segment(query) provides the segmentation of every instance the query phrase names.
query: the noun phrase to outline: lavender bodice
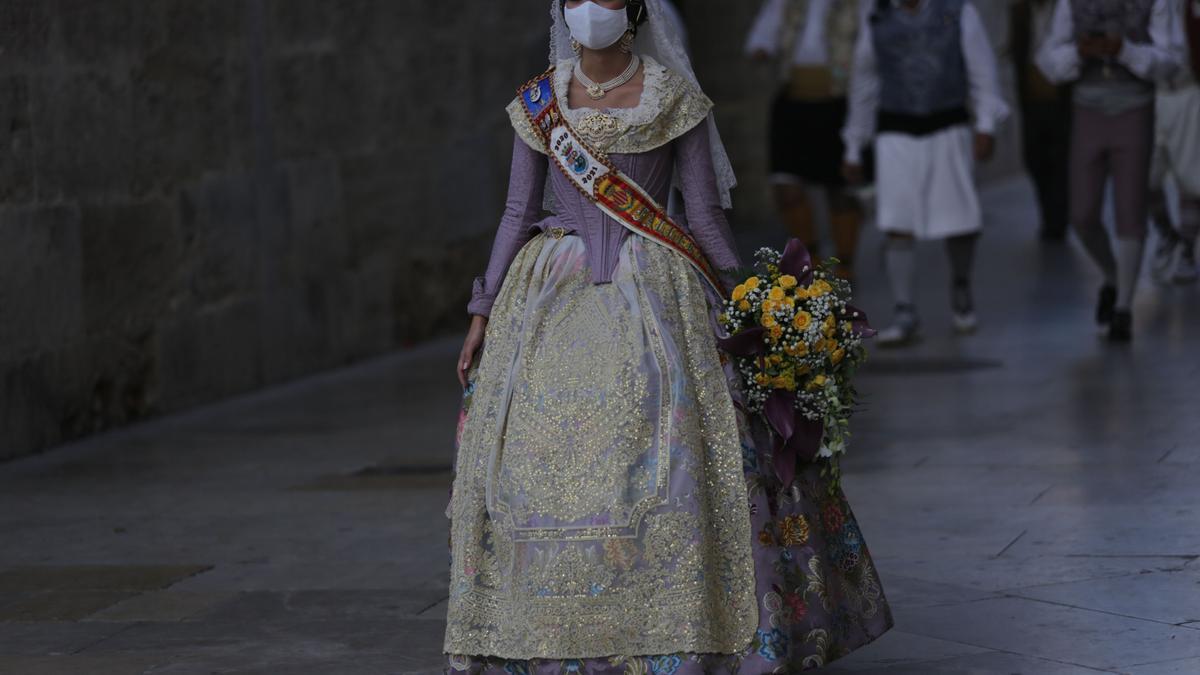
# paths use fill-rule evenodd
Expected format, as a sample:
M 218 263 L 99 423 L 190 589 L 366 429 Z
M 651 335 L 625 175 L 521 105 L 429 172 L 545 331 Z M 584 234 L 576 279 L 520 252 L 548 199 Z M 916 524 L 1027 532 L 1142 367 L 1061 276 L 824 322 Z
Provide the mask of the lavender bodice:
M 590 202 L 556 169 L 551 170 L 548 158 L 515 137 L 507 205 L 497 232 L 485 276 L 476 279 L 468 312 L 487 317 L 509 267 L 519 250 L 538 232 L 559 227 L 584 239 L 593 283 L 609 283 L 617 263 L 620 246 L 631 233 L 622 225 L 606 215 Z M 667 204 L 673 171 L 677 165 L 686 217 L 678 223 L 689 230 L 715 267 L 725 271 L 741 266 L 727 219 L 722 208 L 711 156 L 707 124 L 701 123 L 666 145 L 643 153 L 610 155 L 610 160 L 661 204 Z M 541 219 L 547 173 L 557 213 Z

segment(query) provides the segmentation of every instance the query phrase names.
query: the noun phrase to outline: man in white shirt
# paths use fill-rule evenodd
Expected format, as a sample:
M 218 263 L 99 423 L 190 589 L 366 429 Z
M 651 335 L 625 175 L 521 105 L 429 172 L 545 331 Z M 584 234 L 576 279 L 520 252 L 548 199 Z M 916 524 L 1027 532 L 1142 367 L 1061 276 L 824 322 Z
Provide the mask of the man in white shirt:
M 1155 105 L 1155 146 L 1151 172 L 1150 214 L 1159 236 L 1153 260 L 1154 272 L 1163 282 L 1192 283 L 1198 278 L 1195 246 L 1200 227 L 1200 0 L 1177 0 L 1183 3 L 1182 19 L 1186 43 L 1185 64 L 1172 79 L 1159 84 Z M 1167 176 L 1174 179 L 1179 195 L 1178 229 L 1171 223 L 1165 186 Z
M 982 227 L 982 214 L 974 179 L 974 163 L 993 155 L 995 129 L 1010 114 L 999 87 L 996 59 L 978 11 L 969 0 L 878 0 L 865 18 L 856 49 L 850 99 L 850 114 L 843 133 L 846 149 L 844 170 L 851 181 L 862 178 L 862 152 L 874 139 L 878 198 L 878 225 L 887 236 L 885 261 L 896 305 L 894 323 L 879 333 L 880 345 L 900 345 L 917 338 L 919 323 L 914 296 L 915 240 L 945 240 L 952 272 L 951 301 L 955 329 L 964 334 L 975 331 L 977 323 L 971 286 L 976 241 Z
M 1073 125 L 1070 162 L 1070 214 L 1076 234 L 1104 276 L 1095 318 L 1113 342 L 1127 342 L 1132 339 L 1132 301 L 1143 257 L 1148 215 L 1147 194 L 1154 125 L 1155 82 L 1169 78 L 1181 63 L 1181 41 L 1175 0 L 1058 0 L 1049 35 L 1037 55 L 1038 66 L 1051 82 L 1073 84 Z M 1113 182 L 1117 240 L 1116 255 L 1100 217 L 1105 184 L 1111 176 Z
M 748 37 L 746 51 L 757 60 L 778 59 L 782 86 L 773 103 L 770 124 L 770 171 L 777 207 L 788 228 L 807 245 L 814 255 L 818 252 L 818 232 L 807 190 L 811 185 L 824 189 L 830 208 L 830 222 L 840 275 L 850 277 L 862 216 L 861 204 L 848 190 L 840 169 L 843 147 L 839 134 L 847 113 L 847 88 L 861 13 L 860 0 L 765 0 Z

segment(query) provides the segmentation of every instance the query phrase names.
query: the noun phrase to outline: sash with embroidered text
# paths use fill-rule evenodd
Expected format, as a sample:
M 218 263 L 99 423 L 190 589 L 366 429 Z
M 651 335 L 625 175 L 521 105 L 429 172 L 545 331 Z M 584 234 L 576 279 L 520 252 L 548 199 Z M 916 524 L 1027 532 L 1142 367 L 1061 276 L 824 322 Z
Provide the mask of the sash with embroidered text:
M 719 277 L 697 242 L 689 233 L 669 218 L 664 208 L 634 181 L 615 166 L 606 155 L 590 147 L 570 126 L 560 109 L 552 83 L 554 67 L 520 87 L 519 96 L 525 113 L 531 126 L 544 145 L 546 154 L 580 192 L 603 212 L 634 233 L 668 247 L 682 255 L 721 296 L 725 295 Z

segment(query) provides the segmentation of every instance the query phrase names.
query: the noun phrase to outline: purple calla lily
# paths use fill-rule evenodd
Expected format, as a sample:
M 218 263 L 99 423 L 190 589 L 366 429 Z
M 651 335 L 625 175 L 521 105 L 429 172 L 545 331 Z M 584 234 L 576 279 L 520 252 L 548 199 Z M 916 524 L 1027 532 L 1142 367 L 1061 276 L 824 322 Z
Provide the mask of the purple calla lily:
M 774 390 L 765 402 L 764 414 L 775 435 L 773 445 L 773 462 L 777 475 L 784 486 L 790 486 L 794 479 L 798 460 L 811 461 L 817 456 L 823 436 L 823 423 L 807 420 L 795 409 L 796 393 L 784 390 Z
M 863 311 L 853 306 L 847 305 L 844 312 L 839 318 L 844 321 L 848 320 L 851 324 L 851 329 L 854 334 L 862 338 L 873 338 L 878 333 L 869 324 L 867 316 Z
M 801 286 L 806 286 L 812 283 L 815 270 L 810 253 L 799 239 L 793 237 L 786 245 L 779 264 L 781 274 L 795 276 Z
M 723 350 L 736 356 L 752 356 L 761 354 L 766 351 L 766 344 L 764 338 L 765 328 L 757 326 L 739 332 L 727 338 L 718 339 L 717 344 Z

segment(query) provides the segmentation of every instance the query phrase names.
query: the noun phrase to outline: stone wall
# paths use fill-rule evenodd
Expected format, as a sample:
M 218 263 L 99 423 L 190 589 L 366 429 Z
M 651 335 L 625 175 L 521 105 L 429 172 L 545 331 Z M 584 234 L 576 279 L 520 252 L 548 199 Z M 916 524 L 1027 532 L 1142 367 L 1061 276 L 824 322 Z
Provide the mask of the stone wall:
M 504 197 L 511 139 L 503 109 L 516 85 L 545 66 L 547 13 L 544 0 L 514 2 L 379 0 L 0 0 L 0 459 L 19 455 L 149 415 L 178 410 L 392 350 L 462 326 L 470 279 L 483 268 Z M 747 65 L 740 48 L 758 2 L 682 0 L 701 80 L 718 105 L 718 120 L 740 178 L 734 225 L 750 239 L 776 237 L 765 178 L 765 108 L 774 88 L 770 69 Z
M 468 3 L 397 0 L 0 0 L 0 458 L 11 457 L 151 414 L 176 410 L 390 350 L 462 325 L 470 278 L 483 267 L 503 197 L 511 144 L 503 108 L 518 83 L 545 65 L 545 10 L 541 3 Z

